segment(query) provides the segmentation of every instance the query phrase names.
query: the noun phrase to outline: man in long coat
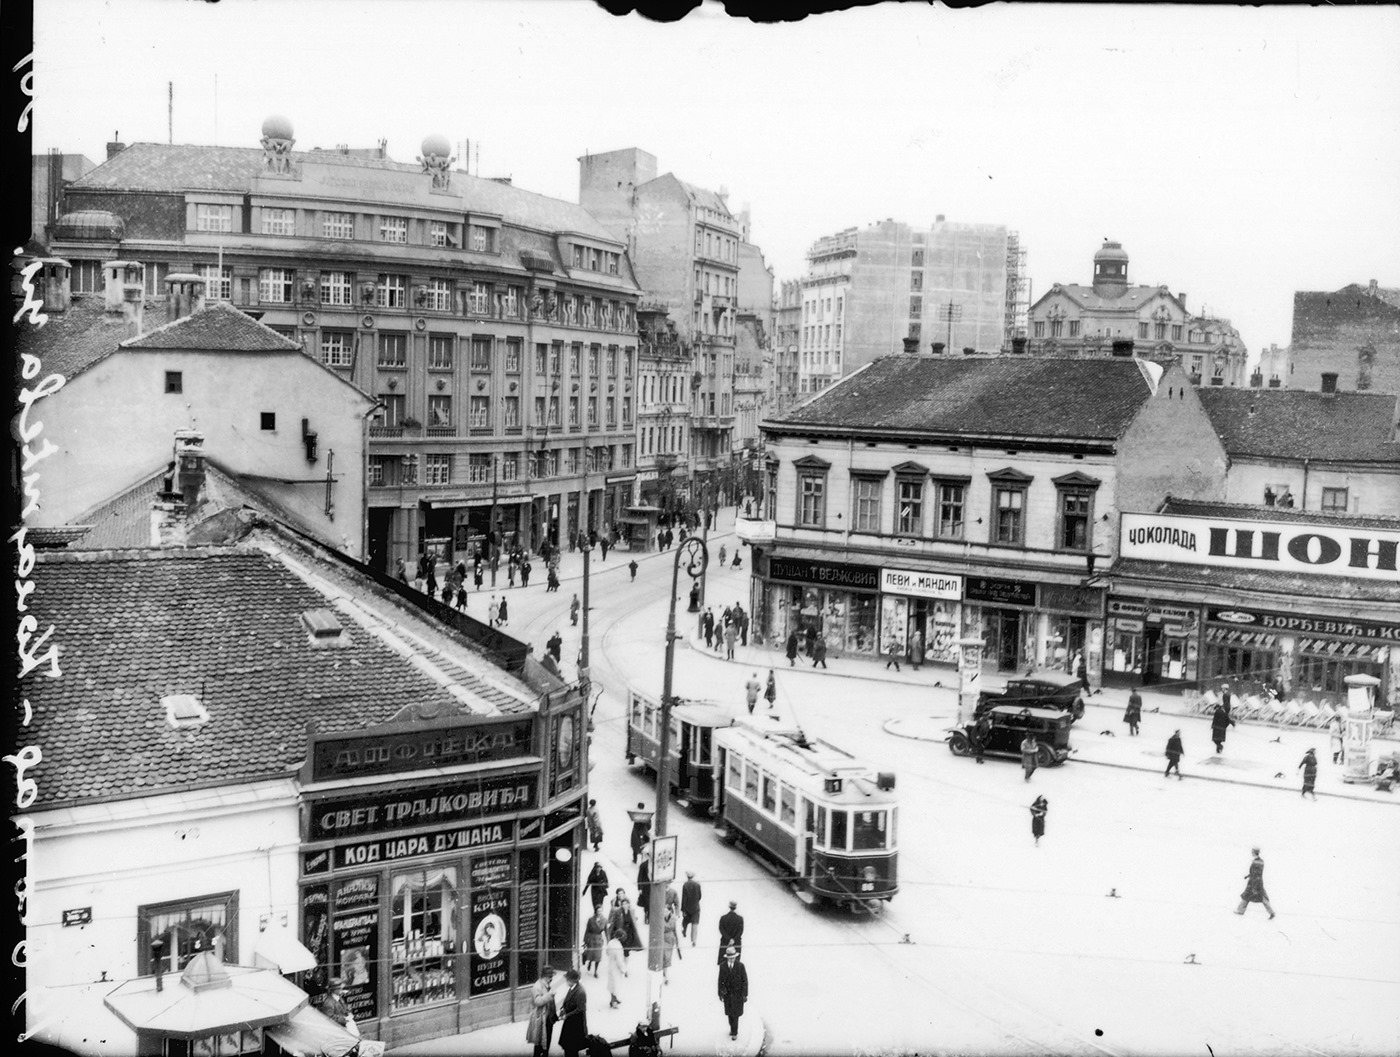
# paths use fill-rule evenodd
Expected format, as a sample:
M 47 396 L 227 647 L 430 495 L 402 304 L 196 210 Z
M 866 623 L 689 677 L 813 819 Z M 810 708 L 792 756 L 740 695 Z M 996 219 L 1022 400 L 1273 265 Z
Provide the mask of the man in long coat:
M 737 902 L 730 900 L 728 912 L 721 916 L 718 923 L 720 937 L 718 963 L 723 964 L 726 949 L 732 947 L 741 951 L 744 926 L 744 919 L 737 911 Z
M 1217 754 L 1222 753 L 1228 727 L 1236 724 L 1228 712 L 1222 705 L 1217 705 L 1212 716 L 1211 726 L 1212 734 L 1212 739 L 1215 745 Z
M 688 871 L 686 880 L 682 887 L 681 898 L 682 932 L 689 930 L 693 947 L 697 942 L 702 890 L 700 883 L 696 881 L 694 871 Z
M 1261 902 L 1272 920 L 1275 916 L 1264 887 L 1263 878 L 1264 863 L 1260 854 L 1260 848 L 1252 848 L 1253 856 L 1246 879 L 1246 885 L 1241 895 L 1241 901 L 1235 913 L 1242 915 L 1250 902 Z
M 718 995 L 724 1006 L 724 1010 L 729 1024 L 731 1041 L 738 1038 L 738 1022 L 743 1013 L 748 991 L 748 984 L 746 968 L 738 959 L 738 953 L 734 945 L 725 948 L 718 975 Z
M 1184 751 L 1184 747 L 1178 728 L 1168 740 L 1165 751 L 1168 763 L 1163 777 L 1169 777 L 1174 769 L 1180 781 L 1182 777 L 1179 764 Z
M 574 969 L 568 969 L 565 974 L 567 988 L 559 1008 L 561 1023 L 559 1041 L 566 1057 L 576 1057 L 587 1045 L 588 1028 L 586 1010 L 586 993 L 580 983 L 580 973 Z

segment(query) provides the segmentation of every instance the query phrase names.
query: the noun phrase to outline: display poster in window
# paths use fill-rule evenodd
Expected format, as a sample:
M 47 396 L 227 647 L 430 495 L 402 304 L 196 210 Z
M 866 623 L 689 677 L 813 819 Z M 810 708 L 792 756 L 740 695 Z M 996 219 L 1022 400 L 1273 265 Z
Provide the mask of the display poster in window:
M 510 919 L 511 861 L 508 855 L 481 857 L 472 861 L 470 870 L 472 891 L 471 908 L 472 952 L 470 958 L 472 995 L 482 995 L 506 989 L 509 981 L 507 954 L 510 947 L 507 923 Z
M 330 962 L 329 913 L 329 887 L 323 884 L 303 888 L 301 901 L 302 942 L 315 959 L 316 965 L 304 976 L 308 992 L 313 995 L 326 992 L 329 981 L 328 966 Z
M 928 622 L 928 631 L 926 635 L 926 662 L 956 664 L 958 660 L 958 603 L 948 601 L 939 601 L 934 603 L 933 609 Z
M 904 598 L 886 595 L 881 597 L 881 653 L 888 656 L 893 647 L 902 655 L 907 646 L 908 603 Z
M 532 980 L 538 975 L 540 892 L 539 869 L 539 853 L 521 851 L 520 856 L 520 878 L 518 886 L 517 929 L 517 965 L 516 978 L 521 981 Z
M 380 911 L 378 877 L 365 877 L 340 882 L 335 889 L 335 912 L 332 922 L 334 945 L 331 966 L 343 983 L 345 1000 L 357 1022 L 378 1017 L 377 998 L 378 950 Z

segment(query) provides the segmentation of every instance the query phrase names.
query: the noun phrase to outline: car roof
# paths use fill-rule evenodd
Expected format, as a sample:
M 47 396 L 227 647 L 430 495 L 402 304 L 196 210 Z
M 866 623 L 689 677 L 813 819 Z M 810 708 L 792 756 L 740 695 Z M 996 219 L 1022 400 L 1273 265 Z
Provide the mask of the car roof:
M 1023 707 L 1012 705 L 998 705 L 989 710 L 996 714 L 1013 717 L 1026 717 L 1051 720 L 1060 720 L 1067 714 L 1058 710 L 1032 707 Z
M 1050 671 L 1038 671 L 1031 675 L 1007 680 L 1008 687 L 1014 683 L 1039 683 L 1059 688 L 1067 688 L 1079 685 L 1079 678 L 1065 673 Z

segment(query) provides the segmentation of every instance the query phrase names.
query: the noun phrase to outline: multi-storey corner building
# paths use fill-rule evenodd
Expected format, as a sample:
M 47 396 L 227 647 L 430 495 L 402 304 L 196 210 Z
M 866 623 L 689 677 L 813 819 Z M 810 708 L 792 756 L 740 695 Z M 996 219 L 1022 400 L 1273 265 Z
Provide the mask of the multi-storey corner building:
M 688 459 L 691 425 L 691 395 L 693 384 L 692 352 L 689 345 L 681 340 L 674 322 L 670 320 L 664 306 L 644 303 L 638 309 L 639 330 L 637 479 L 639 500 L 645 505 L 658 507 L 669 515 L 683 509 L 689 498 Z
M 380 570 L 430 549 L 454 559 L 496 539 L 532 547 L 571 540 L 579 529 L 605 529 L 631 501 L 635 431 L 636 302 L 639 291 L 622 243 L 577 205 L 452 170 L 449 144 L 441 136 L 426 137 L 417 164 L 391 162 L 382 151 L 296 151 L 289 121 L 269 118 L 259 148 L 132 144 L 69 186 L 52 251 L 72 262 L 75 293 L 100 290 L 104 262 L 114 258 L 141 261 L 151 295 L 170 271 L 200 275 L 210 301 L 229 301 L 301 346 L 381 402 L 382 411 L 370 430 L 367 553 Z
M 1108 240 L 1094 255 L 1092 285 L 1056 283 L 1031 306 L 1028 353 L 1055 357 L 1082 356 L 1134 355 L 1162 363 L 1179 360 L 1196 385 L 1240 386 L 1247 385 L 1247 349 L 1229 320 L 1189 313 L 1185 293 L 1172 294 L 1167 286 L 1129 285 L 1128 255 L 1119 243 Z
M 1007 344 L 1009 310 L 1014 313 L 1025 255 L 1006 227 L 997 225 L 948 223 L 941 214 L 929 228 L 919 229 L 889 219 L 861 229 L 852 228 L 815 240 L 808 254 L 808 270 L 802 281 L 802 307 L 799 337 L 799 393 L 816 392 L 878 357 L 904 351 L 906 338 L 917 348 L 1001 351 Z
M 782 414 L 799 399 L 800 385 L 800 355 L 801 319 L 803 301 L 801 281 L 797 280 L 785 280 L 780 284 L 779 292 L 774 305 L 775 333 L 772 345 L 774 369 L 772 381 L 774 414 Z
M 676 325 L 679 340 L 693 352 L 689 476 L 697 490 L 707 487 L 716 500 L 734 449 L 734 356 L 739 290 L 739 254 L 747 224 L 728 209 L 724 195 L 686 183 L 671 173 L 658 176 L 656 157 L 638 148 L 629 148 L 580 158 L 580 204 L 625 247 L 646 300 L 663 305 Z
M 1334 292 L 1295 291 L 1287 386 L 1293 388 L 1316 390 L 1372 390 L 1400 394 L 1400 290 L 1382 287 L 1373 279 L 1366 288 L 1354 283 Z

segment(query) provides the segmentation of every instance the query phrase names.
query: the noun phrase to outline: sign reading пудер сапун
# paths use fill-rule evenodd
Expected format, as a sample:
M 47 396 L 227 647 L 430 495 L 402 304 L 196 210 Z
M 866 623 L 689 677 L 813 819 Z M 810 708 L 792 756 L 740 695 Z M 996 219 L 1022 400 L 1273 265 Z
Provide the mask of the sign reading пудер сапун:
M 1396 559 L 1400 552 L 1400 532 L 1382 529 L 1342 527 L 1322 521 L 1272 521 L 1123 513 L 1120 531 L 1120 554 L 1122 558 L 1228 568 L 1262 570 L 1400 582 Z

